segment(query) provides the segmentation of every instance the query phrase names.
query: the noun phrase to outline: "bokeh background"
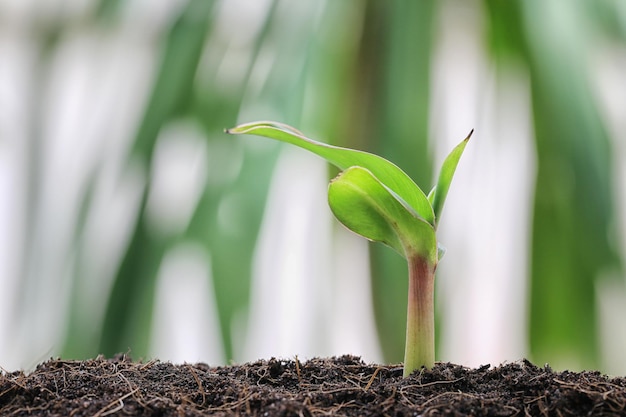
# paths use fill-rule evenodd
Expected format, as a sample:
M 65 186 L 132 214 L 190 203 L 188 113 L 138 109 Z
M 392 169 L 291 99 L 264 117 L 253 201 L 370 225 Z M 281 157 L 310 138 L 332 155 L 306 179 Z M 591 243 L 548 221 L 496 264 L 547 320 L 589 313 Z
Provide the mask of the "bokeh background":
M 326 182 L 337 173 L 314 155 L 261 138 L 226 136 L 222 130 L 243 121 L 272 120 L 288 123 L 315 139 L 377 153 L 399 164 L 423 189 L 430 189 L 442 159 L 472 128 L 476 129 L 454 179 L 438 236 L 447 250 L 437 276 L 438 359 L 473 366 L 528 359 L 560 369 L 600 369 L 610 374 L 626 374 L 626 295 L 623 265 L 626 231 L 626 3 L 621 0 L 442 0 L 438 1 L 314 0 L 1 0 L 0 11 L 0 366 L 5 369 L 30 368 L 51 356 L 77 359 L 125 352 L 136 358 L 223 364 L 261 358 L 355 354 L 370 362 L 401 362 L 403 353 L 407 281 L 404 260 L 387 248 L 356 237 L 337 224 L 326 205 Z

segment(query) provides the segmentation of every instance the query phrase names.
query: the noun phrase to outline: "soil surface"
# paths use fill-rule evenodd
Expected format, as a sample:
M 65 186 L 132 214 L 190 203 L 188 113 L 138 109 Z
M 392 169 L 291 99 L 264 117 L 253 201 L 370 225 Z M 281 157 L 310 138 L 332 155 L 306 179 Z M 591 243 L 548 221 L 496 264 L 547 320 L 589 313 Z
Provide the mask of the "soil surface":
M 205 364 L 189 364 L 177 365 L 155 361 L 137 363 L 124 356 L 109 359 L 100 358 L 84 361 L 51 360 L 40 365 L 31 373 L 16 372 L 0 374 L 0 416 L 205 416 L 368 416 L 587 416 L 626 416 L 626 378 L 609 378 L 597 372 L 554 372 L 548 367 L 538 367 L 526 361 L 493 367 L 486 365 L 474 370 L 447 363 L 437 363 L 433 369 L 416 372 L 408 378 L 402 378 L 402 367 L 369 365 L 352 356 L 304 361 L 274 359 L 239 365 L 212 367 Z

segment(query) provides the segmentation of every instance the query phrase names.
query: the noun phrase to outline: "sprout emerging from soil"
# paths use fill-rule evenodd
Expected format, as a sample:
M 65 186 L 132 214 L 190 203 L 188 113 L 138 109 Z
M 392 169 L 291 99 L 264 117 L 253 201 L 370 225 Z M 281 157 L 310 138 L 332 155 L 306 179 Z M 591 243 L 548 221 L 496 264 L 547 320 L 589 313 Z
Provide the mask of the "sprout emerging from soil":
M 436 267 L 444 252 L 443 248 L 437 242 L 436 233 L 443 207 L 456 167 L 473 130 L 447 157 L 442 166 L 437 183 L 427 196 L 406 173 L 389 161 L 376 155 L 356 150 L 332 146 L 309 139 L 292 127 L 277 122 L 254 122 L 240 125 L 225 132 L 232 134 L 247 134 L 263 136 L 298 146 L 316 154 L 343 171 L 330 182 L 328 193 L 329 206 L 337 219 L 350 230 L 372 241 L 381 242 L 391 247 L 407 260 L 409 276 L 407 320 L 404 367 L 404 377 L 420 367 L 432 368 L 434 362 L 435 351 L 434 312 L 434 280 Z

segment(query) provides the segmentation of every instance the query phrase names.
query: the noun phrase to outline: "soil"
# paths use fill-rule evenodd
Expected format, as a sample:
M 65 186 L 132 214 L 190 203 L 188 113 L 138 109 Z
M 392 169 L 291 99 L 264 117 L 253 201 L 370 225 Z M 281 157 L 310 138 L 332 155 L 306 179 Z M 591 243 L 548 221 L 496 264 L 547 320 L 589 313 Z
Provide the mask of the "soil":
M 402 366 L 382 366 L 365 364 L 357 357 L 352 356 L 304 361 L 273 359 L 240 365 L 213 367 L 203 364 L 176 365 L 157 361 L 137 363 L 122 355 L 111 359 L 99 358 L 85 361 L 50 360 L 40 365 L 31 373 L 16 372 L 0 374 L 0 416 L 206 416 L 365 416 L 586 416 L 626 416 L 626 378 L 609 378 L 597 372 L 554 372 L 548 367 L 538 367 L 525 360 L 493 367 L 487 365 L 473 369 L 447 363 L 437 363 L 433 369 L 415 372 L 408 378 L 402 378 Z

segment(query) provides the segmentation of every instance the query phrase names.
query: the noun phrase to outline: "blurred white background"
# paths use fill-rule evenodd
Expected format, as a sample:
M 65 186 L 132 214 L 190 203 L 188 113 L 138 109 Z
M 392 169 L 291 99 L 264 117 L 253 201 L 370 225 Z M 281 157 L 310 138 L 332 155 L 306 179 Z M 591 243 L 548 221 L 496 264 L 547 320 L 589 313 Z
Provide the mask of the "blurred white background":
M 433 176 L 448 152 L 474 128 L 475 132 L 460 163 L 445 208 L 439 238 L 448 251 L 437 271 L 437 298 L 440 322 L 438 359 L 473 366 L 530 358 L 543 360 L 541 347 L 534 354 L 529 342 L 530 290 L 537 176 L 544 147 L 540 131 L 555 118 L 536 102 L 542 98 L 538 76 L 551 63 L 542 61 L 532 46 L 541 43 L 560 60 L 573 59 L 588 83 L 583 89 L 571 76 L 571 99 L 586 100 L 593 112 L 561 110 L 572 126 L 601 123 L 608 140 L 585 137 L 591 149 L 611 147 L 604 165 L 611 174 L 608 240 L 620 260 L 624 255 L 626 195 L 626 42 L 626 7 L 620 2 L 598 2 L 615 13 L 609 21 L 623 32 L 611 38 L 602 28 L 603 20 L 587 16 L 581 2 L 513 4 L 528 26 L 510 38 L 527 36 L 527 54 L 500 61 L 494 33 L 500 18 L 491 2 L 445 0 L 432 5 L 431 36 L 416 43 L 428 45 L 426 82 L 425 109 L 405 110 L 402 100 L 393 101 L 395 111 L 373 95 L 386 84 L 373 81 L 378 75 L 393 82 L 393 73 L 382 70 L 388 63 L 368 56 L 394 58 L 382 45 L 367 47 L 372 20 L 392 28 L 398 5 L 385 7 L 364 2 L 213 1 L 0 0 L 0 315 L 0 367 L 9 370 L 31 367 L 51 356 L 84 357 L 107 353 L 103 339 L 117 333 L 117 351 L 178 362 L 204 361 L 213 365 L 259 358 L 356 354 L 368 362 L 383 362 L 392 355 L 384 355 L 370 281 L 372 245 L 339 227 L 326 205 L 327 165 L 313 155 L 261 139 L 228 137 L 221 132 L 235 123 L 267 118 L 290 123 L 313 138 L 336 142 L 370 128 L 363 120 L 345 118 L 354 105 L 373 113 L 404 112 L 407 124 L 422 110 L 429 153 L 415 158 L 431 160 Z M 595 284 L 599 359 L 587 360 L 574 348 L 547 357 L 555 367 L 588 367 L 591 363 L 612 374 L 626 374 L 626 341 L 624 277 L 618 263 L 607 263 L 588 273 Z M 135 278 L 152 284 L 133 288 L 123 303 L 140 305 L 119 322 L 119 330 L 104 331 L 121 265 L 134 257 L 141 266 Z M 249 291 L 231 306 L 226 299 L 246 284 L 223 271 L 249 271 Z M 191 59 L 194 44 L 183 37 L 199 38 L 198 61 Z M 531 27 L 538 4 L 546 16 Z M 386 97 L 401 97 L 402 86 L 390 88 Z M 543 32 L 548 39 L 531 39 L 530 32 Z M 571 296 L 555 287 L 554 299 Z M 359 145 L 377 151 L 369 138 Z M 146 248 L 141 258 L 128 248 Z M 577 213 L 562 216 L 577 224 Z M 575 194 L 572 203 L 591 198 Z M 249 226 L 258 217 L 258 234 Z M 580 176 L 565 173 L 573 184 Z M 554 28 L 541 31 L 547 19 Z M 386 19 L 371 18 L 380 11 Z

